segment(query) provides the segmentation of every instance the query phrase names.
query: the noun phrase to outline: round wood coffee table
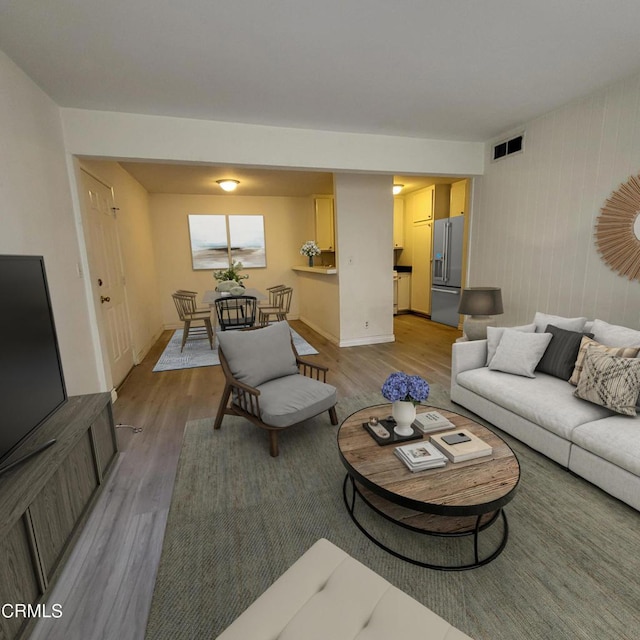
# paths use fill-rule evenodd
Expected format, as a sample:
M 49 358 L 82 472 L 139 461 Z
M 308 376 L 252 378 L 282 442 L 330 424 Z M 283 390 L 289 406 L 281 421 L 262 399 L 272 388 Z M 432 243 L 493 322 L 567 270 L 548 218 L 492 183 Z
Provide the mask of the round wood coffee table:
M 337 437 L 340 456 L 347 472 L 343 486 L 344 501 L 351 517 L 360 530 L 377 545 L 394 556 L 423 567 L 442 570 L 466 570 L 484 565 L 495 559 L 503 550 L 508 540 L 508 523 L 503 508 L 514 496 L 520 476 L 520 468 L 516 455 L 501 438 L 483 426 L 462 415 L 435 407 L 417 406 L 418 413 L 436 410 L 459 428 L 467 429 L 493 447 L 492 455 L 456 463 L 447 462 L 446 466 L 418 472 L 411 472 L 394 454 L 395 444 L 380 446 L 362 425 L 372 416 L 383 419 L 391 414 L 391 404 L 384 404 L 363 409 L 346 418 L 339 428 Z M 356 497 L 383 517 L 410 530 L 431 535 L 450 537 L 469 536 L 473 538 L 474 561 L 468 564 L 449 566 L 431 564 L 407 557 L 388 547 L 377 539 L 361 524 L 355 513 Z M 497 547 L 483 559 L 479 557 L 479 535 L 490 528 L 499 518 L 503 523 L 503 532 Z M 431 434 L 426 434 L 422 437 L 427 441 Z

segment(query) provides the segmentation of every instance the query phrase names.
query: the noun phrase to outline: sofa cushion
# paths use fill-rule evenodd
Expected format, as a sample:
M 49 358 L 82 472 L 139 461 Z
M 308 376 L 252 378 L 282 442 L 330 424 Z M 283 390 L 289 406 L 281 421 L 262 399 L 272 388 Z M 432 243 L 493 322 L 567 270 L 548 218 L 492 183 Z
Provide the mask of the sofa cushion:
M 564 381 L 540 372 L 535 378 L 516 376 L 483 367 L 462 372 L 457 377 L 457 384 L 518 415 L 568 440 L 573 429 L 581 424 L 613 415 L 609 410 L 574 397 L 574 388 Z
M 298 368 L 292 347 L 290 327 L 287 322 L 278 322 L 269 326 L 249 331 L 239 331 L 217 332 L 217 338 L 234 377 L 238 380 L 252 387 L 256 387 L 269 380 L 298 373 Z
M 562 316 L 552 315 L 540 312 L 536 312 L 533 321 L 536 326 L 536 332 L 543 333 L 549 324 L 564 329 L 572 331 L 582 331 L 587 321 L 586 317 L 567 318 Z
M 568 381 L 572 374 L 574 369 L 583 333 L 562 329 L 553 325 L 548 325 L 545 332 L 553 334 L 551 340 L 536 369 L 537 370 L 559 378 Z M 592 334 L 586 334 L 587 336 L 592 337 Z
M 534 377 L 534 371 L 551 339 L 551 334 L 525 333 L 514 331 L 504 331 L 496 352 L 488 366 L 491 369 L 528 377 Z
M 637 358 L 640 348 L 630 347 L 619 347 L 603 345 L 588 336 L 584 336 L 581 341 L 580 347 L 573 372 L 569 381 L 571 385 L 577 385 L 583 368 L 583 363 L 587 348 L 592 347 L 602 352 L 620 357 L 631 358 Z
M 640 416 L 634 417 L 619 415 L 614 415 L 609 417 L 580 425 L 572 432 L 571 441 L 576 445 L 640 477 Z
M 583 367 L 575 393 L 576 396 L 607 408 L 624 415 L 636 416 L 636 404 L 640 390 L 640 359 L 620 357 L 598 351 L 597 347 L 589 346 L 584 357 Z
M 640 347 L 640 331 L 628 328 L 623 326 L 610 324 L 598 319 L 594 319 L 592 327 L 592 331 L 594 335 L 594 339 L 599 342 L 610 346 L 623 347 L 627 346 L 632 347 Z
M 269 425 L 276 427 L 286 427 L 297 423 L 319 414 L 335 405 L 337 401 L 336 387 L 302 375 L 296 374 L 268 381 L 259 386 L 260 395 L 259 399 L 262 421 Z
M 505 331 L 520 331 L 526 333 L 534 333 L 536 328 L 535 324 L 531 323 L 532 324 L 515 327 L 487 327 L 487 354 L 486 365 L 490 363 L 494 356 L 499 343 Z

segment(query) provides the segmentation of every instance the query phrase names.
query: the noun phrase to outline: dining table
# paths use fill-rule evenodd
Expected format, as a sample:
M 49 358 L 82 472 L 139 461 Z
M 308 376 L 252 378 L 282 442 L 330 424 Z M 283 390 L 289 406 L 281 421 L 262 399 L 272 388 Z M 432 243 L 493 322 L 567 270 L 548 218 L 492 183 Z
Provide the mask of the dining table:
M 230 294 L 226 292 L 221 292 L 214 290 L 208 290 L 203 293 L 202 304 L 213 306 L 218 298 L 230 296 Z M 267 299 L 267 295 L 261 291 L 255 288 L 248 287 L 243 294 L 244 296 L 255 296 L 258 302 L 263 301 Z

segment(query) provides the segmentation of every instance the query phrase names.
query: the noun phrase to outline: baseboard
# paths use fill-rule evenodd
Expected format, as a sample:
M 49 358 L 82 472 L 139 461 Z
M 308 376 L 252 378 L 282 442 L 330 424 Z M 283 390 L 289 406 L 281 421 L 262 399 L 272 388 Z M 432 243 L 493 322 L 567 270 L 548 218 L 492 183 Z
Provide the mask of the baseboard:
M 340 340 L 339 345 L 341 347 L 361 346 L 366 345 L 394 342 L 396 337 L 392 334 L 388 335 L 381 335 L 369 337 L 365 337 L 346 340 Z
M 310 320 L 302 316 L 301 315 L 298 319 L 314 331 L 322 336 L 334 344 L 339 345 L 339 341 L 337 337 L 330 334 L 318 326 Z
M 135 365 L 139 365 L 144 359 L 151 349 L 153 345 L 157 342 L 165 328 L 160 328 L 149 340 L 142 348 L 138 350 L 134 350 L 133 356 Z

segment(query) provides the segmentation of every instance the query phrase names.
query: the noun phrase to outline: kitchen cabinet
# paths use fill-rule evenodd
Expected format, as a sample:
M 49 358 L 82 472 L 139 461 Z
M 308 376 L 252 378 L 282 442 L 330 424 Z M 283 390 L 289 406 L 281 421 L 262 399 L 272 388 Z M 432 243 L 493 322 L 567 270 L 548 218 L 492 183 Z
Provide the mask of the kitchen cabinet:
M 393 249 L 402 249 L 404 245 L 404 201 L 400 198 L 394 198 L 393 227 Z
M 411 306 L 411 273 L 402 272 L 398 273 L 397 306 L 398 312 L 405 312 L 410 310 Z
M 315 209 L 315 240 L 321 251 L 331 252 L 335 252 L 335 235 L 334 212 L 334 199 L 330 196 L 319 196 L 314 199 Z
M 433 222 L 424 222 L 413 226 L 413 250 L 410 295 L 412 311 L 426 315 L 430 315 L 431 297 L 431 276 L 432 242 Z
M 449 217 L 451 185 L 447 184 L 437 184 L 426 188 L 415 194 L 413 200 L 413 224 L 419 224 L 436 219 Z

